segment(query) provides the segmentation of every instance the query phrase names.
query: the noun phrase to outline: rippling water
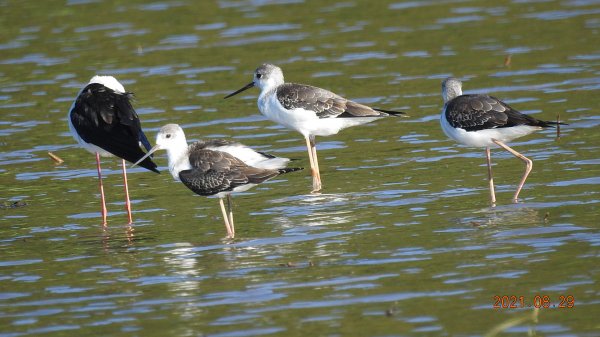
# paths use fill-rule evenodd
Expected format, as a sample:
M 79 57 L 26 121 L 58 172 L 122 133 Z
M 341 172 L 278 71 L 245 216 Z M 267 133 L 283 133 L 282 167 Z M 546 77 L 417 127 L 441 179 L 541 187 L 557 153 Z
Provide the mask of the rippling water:
M 598 1 L 356 1 L 322 2 L 290 0 L 259 1 L 165 2 L 75 0 L 67 1 L 0 1 L 0 146 L 0 336 L 74 335 L 139 336 L 334 336 L 479 335 L 597 336 L 600 332 L 599 267 L 600 139 L 599 132 L 600 7 Z M 94 157 L 76 146 L 67 129 L 66 114 L 78 90 L 96 73 L 115 75 L 136 97 L 135 105 L 150 139 L 166 123 L 181 123 L 190 140 L 215 137 L 234 138 L 262 151 L 296 159 L 294 164 L 308 166 L 302 137 L 263 118 L 256 108 L 257 89 L 227 101 L 221 98 L 249 81 L 254 68 L 265 61 L 280 65 L 289 81 L 313 84 L 376 107 L 408 111 L 411 117 L 382 121 L 346 130 L 335 136 L 317 138 L 324 186 L 322 195 L 309 195 L 310 177 L 306 171 L 281 177 L 234 198 L 238 237 L 234 242 L 223 241 L 224 230 L 216 199 L 199 197 L 171 179 L 164 154 L 155 157 L 164 174 L 156 175 L 135 167 L 129 174 L 135 223 L 127 227 L 118 159 L 103 160 L 109 212 L 109 228 L 101 228 Z M 499 206 L 489 208 L 484 152 L 458 146 L 446 139 L 439 126 L 441 79 L 451 75 L 463 78 L 466 93 L 490 92 L 537 119 L 554 120 L 558 113 L 567 123 L 558 139 L 555 130 L 546 130 L 511 143 L 535 163 L 518 205 L 509 202 L 524 167 L 508 153 L 493 151 Z M 496 295 L 523 297 L 524 308 L 493 309 Z M 66 161 L 55 165 L 47 153 L 51 151 Z M 533 310 L 545 297 L 548 308 Z M 567 297 L 572 296 L 574 308 L 560 308 L 568 304 Z

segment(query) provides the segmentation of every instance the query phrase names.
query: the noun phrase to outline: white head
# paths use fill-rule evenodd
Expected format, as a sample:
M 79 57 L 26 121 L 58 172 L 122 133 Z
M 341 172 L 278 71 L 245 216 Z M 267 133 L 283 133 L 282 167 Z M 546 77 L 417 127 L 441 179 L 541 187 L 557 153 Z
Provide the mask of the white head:
M 458 79 L 453 77 L 449 77 L 442 82 L 442 96 L 445 104 L 454 98 L 462 95 L 462 82 Z
M 167 150 L 174 149 L 180 147 L 187 148 L 187 141 L 183 129 L 177 124 L 167 124 L 161 128 L 156 136 L 156 144 L 157 150 L 162 149 Z
M 263 64 L 256 69 L 253 76 L 253 81 L 248 84 L 240 89 L 226 96 L 225 98 L 229 98 L 250 88 L 256 86 L 262 91 L 268 90 L 276 87 L 284 83 L 284 78 L 282 70 L 278 67 L 272 64 Z
M 135 166 L 153 153 L 159 150 L 166 150 L 168 155 L 169 167 L 170 172 L 176 180 L 179 180 L 179 172 L 191 168 L 188 155 L 188 144 L 183 130 L 178 124 L 167 124 L 160 129 L 156 137 L 156 145 L 143 157 L 132 166 Z
M 101 84 L 110 89 L 118 93 L 125 93 L 125 90 L 123 86 L 117 79 L 112 76 L 103 76 L 97 75 L 93 77 L 92 77 L 88 84 L 91 84 L 96 83 Z
M 272 64 L 263 64 L 255 70 L 253 80 L 254 85 L 263 90 L 266 88 L 272 88 L 280 85 L 284 83 L 284 78 L 282 70 L 278 67 Z

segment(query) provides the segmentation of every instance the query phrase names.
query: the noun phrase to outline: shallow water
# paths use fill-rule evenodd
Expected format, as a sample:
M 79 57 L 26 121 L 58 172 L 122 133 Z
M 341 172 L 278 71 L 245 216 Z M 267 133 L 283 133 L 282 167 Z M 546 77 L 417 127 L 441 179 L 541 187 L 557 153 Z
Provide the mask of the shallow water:
M 481 335 L 596 336 L 600 333 L 599 266 L 600 140 L 599 3 L 595 1 L 378 1 L 307 2 L 295 0 L 264 1 L 166 2 L 72 0 L 68 1 L 0 1 L 0 145 L 0 336 L 85 335 L 136 336 L 332 336 Z M 150 139 L 164 123 L 181 123 L 190 140 L 215 137 L 233 138 L 262 151 L 296 159 L 292 165 L 309 166 L 301 136 L 274 124 L 258 114 L 255 89 L 225 101 L 222 97 L 249 82 L 255 67 L 266 61 L 281 65 L 288 81 L 315 84 L 372 106 L 407 111 L 411 117 L 386 120 L 346 130 L 335 136 L 317 138 L 324 189 L 322 195 L 311 195 L 308 171 L 282 176 L 234 198 L 238 238 L 226 242 L 217 199 L 196 196 L 168 175 L 164 152 L 155 157 L 163 172 L 159 176 L 139 168 L 128 170 L 135 224 L 126 226 L 119 159 L 103 160 L 110 224 L 103 230 L 99 218 L 99 199 L 93 156 L 77 147 L 67 129 L 66 114 L 76 93 L 95 73 L 115 75 L 137 98 L 135 104 Z M 564 119 L 559 140 L 554 130 L 546 130 L 512 142 L 513 147 L 535 161 L 519 204 L 509 202 L 524 167 L 507 152 L 492 151 L 499 206 L 489 208 L 484 151 L 455 146 L 439 128 L 440 80 L 450 75 L 463 78 L 466 92 L 490 92 L 522 111 L 544 120 Z M 493 309 L 495 295 L 523 296 L 526 308 Z M 547 295 L 549 307 L 534 311 L 531 304 Z M 574 298 L 573 308 L 559 308 L 561 296 Z M 58 166 L 46 154 L 51 151 L 66 161 Z

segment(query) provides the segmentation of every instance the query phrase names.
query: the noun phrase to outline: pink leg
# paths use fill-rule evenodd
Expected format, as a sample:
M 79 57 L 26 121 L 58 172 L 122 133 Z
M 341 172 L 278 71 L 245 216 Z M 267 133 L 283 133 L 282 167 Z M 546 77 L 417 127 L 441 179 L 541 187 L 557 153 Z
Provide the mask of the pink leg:
M 492 138 L 492 141 L 526 163 L 526 169 L 524 174 L 522 177 L 516 192 L 515 193 L 513 198 L 513 202 L 518 202 L 518 196 L 523 187 L 528 176 L 531 171 L 533 166 L 532 161 L 523 155 L 516 151 L 511 148 L 502 142 Z
M 122 159 L 122 168 L 124 187 L 126 201 L 125 199 L 125 205 L 128 216 L 128 224 L 132 224 L 132 213 L 130 200 L 128 186 L 128 182 L 126 170 L 126 163 L 124 159 Z
M 495 206 L 496 200 L 494 188 L 493 176 L 492 174 L 491 157 L 490 148 L 486 146 L 486 157 L 487 161 L 488 173 L 489 185 L 491 202 L 492 206 Z
M 103 226 L 107 226 L 107 210 L 105 200 L 105 196 L 103 186 L 101 169 L 100 162 L 100 157 L 99 153 L 96 153 L 97 170 L 99 181 L 99 186 L 100 190 L 102 207 L 101 211 L 102 217 L 102 221 Z

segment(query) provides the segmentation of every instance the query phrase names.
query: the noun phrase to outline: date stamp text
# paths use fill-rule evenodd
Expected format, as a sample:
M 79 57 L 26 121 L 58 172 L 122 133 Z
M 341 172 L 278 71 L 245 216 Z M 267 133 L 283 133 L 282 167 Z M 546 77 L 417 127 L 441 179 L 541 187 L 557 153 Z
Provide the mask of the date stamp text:
M 561 295 L 557 296 L 541 295 L 536 295 L 531 298 L 525 296 L 511 295 L 495 295 L 493 298 L 493 309 L 508 309 L 531 308 L 546 309 L 550 308 L 567 309 L 575 307 L 575 298 L 571 295 Z

